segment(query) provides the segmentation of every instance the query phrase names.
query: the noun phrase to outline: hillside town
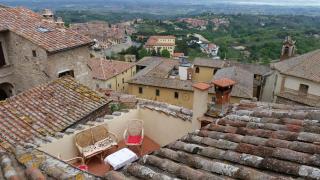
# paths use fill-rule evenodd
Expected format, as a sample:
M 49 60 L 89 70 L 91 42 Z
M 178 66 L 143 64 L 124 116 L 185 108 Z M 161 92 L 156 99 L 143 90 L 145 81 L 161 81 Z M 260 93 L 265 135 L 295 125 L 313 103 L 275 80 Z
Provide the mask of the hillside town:
M 288 35 L 279 46 L 279 57 L 268 64 L 235 61 L 220 53 L 220 45 L 203 39 L 194 32 L 183 45 L 197 46 L 205 56 L 192 59 L 177 47 L 181 37 L 171 34 L 152 34 L 144 37 L 139 42 L 135 37 L 137 20 L 114 24 L 101 21 L 95 21 L 66 25 L 62 17 L 56 17 L 53 10 L 47 9 L 37 12 L 24 7 L 0 6 L 0 180 L 89 179 L 270 179 L 320 179 L 320 49 L 303 54 L 297 54 L 297 41 Z M 200 31 L 210 24 L 216 29 L 222 26 L 229 26 L 231 22 L 224 18 L 216 18 L 209 20 L 190 18 L 181 18 L 176 20 Z M 111 50 L 122 57 L 117 59 L 105 52 Z M 127 43 L 131 45 L 116 52 L 115 48 Z

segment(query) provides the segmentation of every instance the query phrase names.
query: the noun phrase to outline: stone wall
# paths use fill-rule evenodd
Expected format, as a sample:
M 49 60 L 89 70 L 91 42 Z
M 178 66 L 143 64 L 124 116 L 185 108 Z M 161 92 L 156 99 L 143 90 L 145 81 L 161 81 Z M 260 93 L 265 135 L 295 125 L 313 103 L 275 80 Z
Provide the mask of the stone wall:
M 50 79 L 43 71 L 44 71 L 45 64 L 44 64 L 47 60 L 47 56 L 45 50 L 22 37 L 14 33 L 9 32 L 5 39 L 7 47 L 8 61 L 13 67 L 13 80 L 12 84 L 13 84 L 15 88 L 17 93 L 19 93 L 25 90 L 46 82 Z M 32 51 L 36 51 L 37 57 L 33 57 Z
M 48 54 L 46 50 L 26 39 L 12 32 L 7 32 L 0 35 L 0 40 L 4 45 L 6 59 L 7 63 L 6 67 L 1 68 L 0 73 L 0 82 L 7 82 L 13 85 L 16 93 L 19 93 L 31 88 L 55 79 L 58 78 L 59 73 L 69 70 L 73 70 L 75 77 L 79 82 L 92 88 L 91 81 L 92 77 L 88 67 L 87 62 L 90 57 L 89 49 L 85 46 L 60 52 L 53 54 Z M 34 50 L 36 56 L 32 55 Z M 10 75 L 10 77 L 6 76 Z
M 59 73 L 66 71 L 73 70 L 74 72 L 74 76 L 79 82 L 92 88 L 93 88 L 92 78 L 89 67 L 88 67 L 87 63 L 90 58 L 90 55 L 89 48 L 85 46 L 77 48 L 76 48 L 50 55 L 49 53 L 48 58 L 48 62 L 46 70 L 51 79 L 55 79 L 58 78 Z

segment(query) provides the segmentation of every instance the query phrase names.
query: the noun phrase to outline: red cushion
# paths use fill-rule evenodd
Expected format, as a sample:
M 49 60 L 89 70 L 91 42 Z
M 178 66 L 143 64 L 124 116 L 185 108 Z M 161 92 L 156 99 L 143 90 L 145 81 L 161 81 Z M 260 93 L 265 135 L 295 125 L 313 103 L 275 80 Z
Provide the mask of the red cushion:
M 79 165 L 78 168 L 84 171 L 88 171 L 88 166 L 86 165 Z
M 127 143 L 138 144 L 141 142 L 142 138 L 142 137 L 138 135 L 139 136 L 128 136 L 127 141 Z

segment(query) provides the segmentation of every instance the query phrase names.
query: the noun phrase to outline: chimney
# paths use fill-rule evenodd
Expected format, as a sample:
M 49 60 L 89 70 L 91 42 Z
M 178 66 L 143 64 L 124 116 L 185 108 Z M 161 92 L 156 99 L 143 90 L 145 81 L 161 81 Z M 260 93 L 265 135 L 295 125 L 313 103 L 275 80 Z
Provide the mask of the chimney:
M 42 12 L 42 17 L 43 17 L 45 21 L 52 22 L 54 22 L 54 16 L 53 12 L 49 9 L 44 9 Z
M 192 127 L 192 131 L 197 130 L 201 128 L 201 122 L 197 119 L 199 118 L 203 116 L 204 116 L 207 111 L 208 95 L 208 90 L 212 87 L 208 84 L 204 83 L 195 83 L 197 84 L 193 84 L 194 93 L 193 100 L 193 108 Z
M 226 78 L 222 78 L 222 79 L 213 80 L 212 83 L 214 85 L 215 93 L 215 101 L 216 99 L 214 110 L 216 112 L 209 112 L 215 114 L 219 114 L 219 116 L 221 116 L 225 115 L 228 111 L 230 102 L 231 92 L 233 87 L 236 83 L 236 82 L 230 79 Z
M 64 27 L 64 22 L 61 17 L 58 17 L 55 23 L 56 23 L 57 27 L 60 28 L 64 28 L 65 26 Z
M 179 72 L 180 81 L 181 80 L 190 80 L 190 79 L 192 75 L 191 73 L 190 75 L 190 69 L 192 66 L 192 64 L 188 62 L 188 61 L 185 57 L 180 57 Z

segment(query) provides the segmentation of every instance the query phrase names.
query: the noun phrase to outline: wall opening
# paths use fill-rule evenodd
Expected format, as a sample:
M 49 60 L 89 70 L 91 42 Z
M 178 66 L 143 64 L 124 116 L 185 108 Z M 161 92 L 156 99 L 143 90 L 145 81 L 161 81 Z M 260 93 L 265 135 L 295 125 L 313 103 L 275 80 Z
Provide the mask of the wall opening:
M 74 71 L 73 70 L 69 70 L 67 71 L 66 71 L 59 73 L 58 77 L 61 78 L 59 77 L 70 76 L 74 77 Z
M 309 86 L 304 84 L 300 84 L 299 90 L 299 94 L 302 95 L 307 95 L 308 93 Z
M 4 55 L 4 51 L 2 46 L 2 42 L 0 40 L 0 67 L 4 67 L 2 66 L 6 65 L 5 56 Z
M 1 101 L 6 99 L 12 96 L 13 94 L 13 85 L 9 83 L 3 83 L 1 84 L 0 85 L 0 99 Z

